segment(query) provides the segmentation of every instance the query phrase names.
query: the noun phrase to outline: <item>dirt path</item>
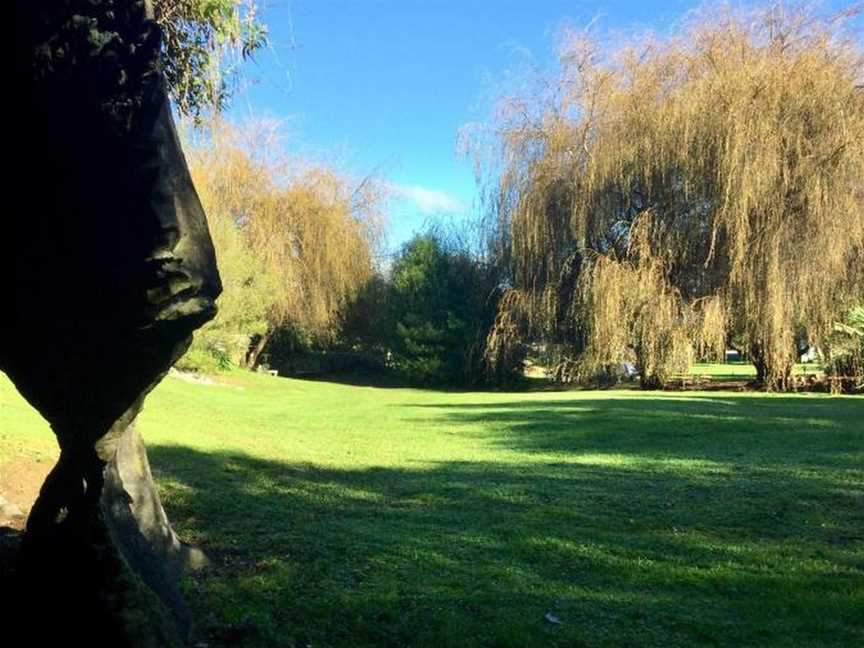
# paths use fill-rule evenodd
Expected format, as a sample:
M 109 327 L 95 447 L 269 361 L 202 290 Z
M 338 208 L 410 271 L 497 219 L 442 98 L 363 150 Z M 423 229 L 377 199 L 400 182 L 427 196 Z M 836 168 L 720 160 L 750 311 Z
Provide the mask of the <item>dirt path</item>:
M 26 521 L 26 517 L 39 492 L 41 486 L 53 465 L 53 461 L 26 457 L 18 457 L 0 465 L 0 525 L 17 529 L 23 529 Z

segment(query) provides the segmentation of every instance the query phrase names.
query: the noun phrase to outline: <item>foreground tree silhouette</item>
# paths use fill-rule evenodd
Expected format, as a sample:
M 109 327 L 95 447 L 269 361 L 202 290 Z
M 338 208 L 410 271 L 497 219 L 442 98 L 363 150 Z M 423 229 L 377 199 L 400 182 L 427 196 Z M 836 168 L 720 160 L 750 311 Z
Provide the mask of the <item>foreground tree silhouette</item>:
M 562 78 L 548 97 L 508 103 L 501 132 L 501 172 L 496 194 L 512 268 L 513 287 L 523 298 L 506 300 L 540 322 L 544 336 L 558 340 L 588 373 L 610 360 L 607 350 L 624 334 L 626 346 L 647 351 L 639 364 L 661 366 L 669 343 L 654 343 L 673 328 L 690 327 L 689 345 L 700 346 L 700 338 L 724 341 L 727 329 L 743 336 L 763 386 L 773 389 L 789 388 L 797 335 L 804 333 L 817 342 L 829 335 L 835 320 L 848 309 L 864 282 L 864 91 L 864 51 L 838 29 L 842 16 L 827 21 L 778 4 L 765 11 L 747 14 L 726 10 L 700 18 L 671 39 L 638 41 L 607 56 L 580 34 L 564 39 Z M 638 268 L 657 268 L 661 281 L 641 282 Z M 616 274 L 633 278 L 600 288 L 592 282 Z M 660 310 L 666 315 L 645 319 L 646 312 Z
M 17 156 L 14 189 L 23 200 L 10 222 L 12 270 L 3 274 L 4 294 L 12 298 L 12 312 L 0 332 L 0 365 L 25 397 L 50 422 L 60 444 L 61 457 L 44 484 L 28 521 L 18 572 L 18 604 L 51 621 L 30 627 L 34 643 L 57 637 L 90 645 L 172 645 L 180 641 L 189 619 L 175 582 L 189 555 L 171 530 L 154 489 L 144 449 L 133 424 L 144 398 L 190 343 L 192 331 L 215 314 L 214 301 L 221 289 L 206 223 L 176 137 L 160 64 L 160 33 L 144 1 L 118 0 L 56 2 L 31 0 L 16 6 L 16 79 L 19 90 L 14 140 Z

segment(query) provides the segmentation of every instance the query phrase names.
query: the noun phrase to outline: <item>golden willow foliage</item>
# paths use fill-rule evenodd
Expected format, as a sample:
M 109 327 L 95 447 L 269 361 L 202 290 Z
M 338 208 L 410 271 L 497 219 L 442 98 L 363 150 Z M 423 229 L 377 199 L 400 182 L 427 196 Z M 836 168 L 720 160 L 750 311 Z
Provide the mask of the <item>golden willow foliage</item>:
M 690 342 L 702 350 L 720 348 L 719 332 L 728 325 L 745 340 L 762 382 L 769 388 L 788 389 L 795 356 L 795 335 L 804 332 L 817 343 L 830 333 L 833 322 L 864 283 L 861 260 L 864 253 L 864 58 L 859 41 L 841 37 L 842 16 L 823 21 L 804 11 L 788 11 L 777 4 L 768 10 L 747 14 L 728 9 L 702 17 L 668 40 L 644 39 L 604 57 L 585 37 L 572 35 L 564 40 L 562 77 L 532 119 L 522 101 L 512 103 L 500 129 L 501 170 L 498 202 L 510 246 L 514 288 L 536 295 L 550 289 L 559 295 L 564 261 L 573 253 L 592 260 L 583 271 L 613 290 L 611 259 L 625 259 L 633 225 L 640 213 L 652 212 L 646 244 L 664 270 L 650 281 L 618 268 L 622 297 L 647 281 L 656 287 L 656 295 L 677 293 L 701 315 L 702 324 L 691 325 Z M 610 330 L 593 342 L 625 345 L 612 330 L 625 305 L 588 300 L 606 311 L 579 315 L 592 323 L 592 331 Z M 638 336 L 627 341 L 631 347 L 641 344 Z M 657 330 L 656 339 L 675 334 Z M 664 315 L 653 328 L 668 325 Z M 600 357 L 611 357 L 610 352 L 593 350 Z
M 696 314 L 684 304 L 678 291 L 668 284 L 666 264 L 651 252 L 647 236 L 650 225 L 650 214 L 645 214 L 636 221 L 631 233 L 631 244 L 624 259 L 619 261 L 614 254 L 599 254 L 586 262 L 581 273 L 573 310 L 584 337 L 584 351 L 576 367 L 577 375 L 583 382 L 606 376 L 614 377 L 620 370 L 622 360 L 632 355 L 643 386 L 653 388 L 661 386 L 689 368 L 693 355 L 689 325 Z M 700 317 L 703 328 L 712 324 Z
M 245 327 L 243 332 L 261 335 L 259 351 L 278 328 L 287 326 L 308 337 L 325 339 L 334 332 L 340 312 L 371 277 L 373 248 L 379 243 L 383 219 L 378 209 L 383 197 L 379 185 L 367 179 L 359 184 L 325 166 L 310 166 L 290 161 L 279 148 L 272 129 L 261 123 L 240 129 L 215 121 L 208 132 L 186 147 L 193 178 L 208 217 L 225 287 L 215 325 L 229 317 L 234 321 L 261 318 L 264 326 Z
M 522 341 L 526 335 L 527 323 L 530 306 L 527 302 L 525 293 L 511 289 L 504 293 L 499 302 L 495 320 L 488 334 L 484 350 L 484 361 L 490 379 L 496 383 L 506 383 L 514 369 L 520 369 L 523 361 Z
M 724 362 L 727 343 L 728 317 L 725 308 L 725 299 L 721 296 L 716 295 L 697 300 L 691 305 L 691 329 L 690 338 L 694 346 L 695 358 L 705 361 Z

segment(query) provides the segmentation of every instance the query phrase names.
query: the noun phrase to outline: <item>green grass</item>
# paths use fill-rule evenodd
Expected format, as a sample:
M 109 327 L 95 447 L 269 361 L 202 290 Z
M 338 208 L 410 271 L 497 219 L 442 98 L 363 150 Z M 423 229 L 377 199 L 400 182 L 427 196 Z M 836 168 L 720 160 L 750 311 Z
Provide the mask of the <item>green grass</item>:
M 52 464 L 59 455 L 56 439 L 45 421 L 17 392 L 4 373 L 0 370 L 0 471 L 4 464 L 14 459 L 41 461 Z
M 226 385 L 195 385 L 168 378 L 149 398 L 141 422 L 165 505 L 182 538 L 204 547 L 215 563 L 210 573 L 187 583 L 187 594 L 196 612 L 201 640 L 212 646 L 839 646 L 864 645 L 864 402 L 863 398 L 800 394 L 591 392 L 459 393 L 365 387 L 231 374 Z M 50 437 L 0 378 L 0 457 L 34 448 Z M 551 611 L 561 624 L 543 619 Z
M 689 373 L 695 376 L 707 376 L 713 381 L 748 381 L 756 378 L 756 368 L 752 363 L 743 361 L 732 361 L 724 363 L 697 363 L 692 366 Z M 824 373 L 820 364 L 816 363 L 797 363 L 794 368 L 794 374 L 798 376 L 803 375 L 821 377 Z

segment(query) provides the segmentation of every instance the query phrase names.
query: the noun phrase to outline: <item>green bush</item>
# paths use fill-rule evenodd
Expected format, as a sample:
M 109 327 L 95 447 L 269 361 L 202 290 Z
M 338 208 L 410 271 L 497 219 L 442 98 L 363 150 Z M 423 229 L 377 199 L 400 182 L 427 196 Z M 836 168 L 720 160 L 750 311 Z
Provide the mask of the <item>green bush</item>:
M 175 364 L 175 368 L 179 370 L 184 371 L 205 374 L 214 374 L 224 369 L 224 366 L 220 358 L 206 349 L 192 346 Z
M 241 348 L 246 349 L 248 345 L 248 336 L 221 335 L 204 329 L 196 332 L 192 344 L 187 352 L 175 364 L 175 368 L 184 371 L 206 374 L 212 374 L 228 370 L 238 365 L 237 358 Z
M 833 391 L 851 392 L 864 390 L 864 306 L 858 306 L 849 312 L 843 322 L 836 323 L 834 330 L 828 341 L 827 348 L 828 352 L 825 370 Z
M 390 295 L 391 351 L 394 366 L 406 380 L 414 383 L 460 385 L 475 381 L 482 373 L 482 348 L 496 309 L 494 278 L 479 261 L 463 250 L 447 242 L 443 236 L 434 233 L 417 236 L 405 245 L 393 266 Z

